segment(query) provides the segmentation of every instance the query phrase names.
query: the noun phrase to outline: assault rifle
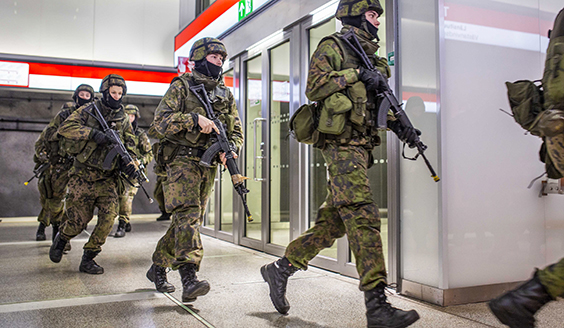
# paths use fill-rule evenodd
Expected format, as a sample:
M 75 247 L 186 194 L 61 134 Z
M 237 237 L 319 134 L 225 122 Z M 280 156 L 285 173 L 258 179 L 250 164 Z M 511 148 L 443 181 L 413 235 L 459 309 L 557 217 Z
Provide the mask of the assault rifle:
M 383 129 L 387 128 L 387 115 L 390 108 L 402 128 L 414 128 L 407 115 L 400 104 L 387 83 L 387 79 L 382 76 L 382 80 L 386 82 L 385 90 L 377 95 L 382 99 L 377 114 L 377 127 Z M 361 59 L 366 69 L 381 74 L 378 69 L 374 67 L 353 31 L 354 30 L 349 30 L 347 33 L 343 34 L 342 39 Z M 434 180 L 436 182 L 440 181 L 431 164 L 424 154 L 427 147 L 420 139 L 418 135 L 413 145 L 417 148 L 418 152 L 413 158 L 405 157 L 405 142 L 403 146 L 402 157 L 409 160 L 415 160 L 420 156 L 423 158 L 426 165 L 431 172 L 431 176 Z
M 125 147 L 117 132 L 109 127 L 106 121 L 93 101 L 92 105 L 95 112 L 94 118 L 95 117 L 102 127 L 103 131 L 112 141 L 112 148 L 104 160 L 102 164 L 103 169 L 107 170 L 111 169 L 112 163 L 114 159 L 117 155 L 120 155 L 121 159 L 125 165 L 135 165 L 137 169 L 134 178 L 138 181 L 138 186 L 135 186 L 124 173 L 123 171 L 121 172 L 126 182 L 137 188 L 141 188 L 151 204 L 153 200 L 149 195 L 142 183 L 150 181 L 144 172 L 145 166 L 141 163 L 133 159 Z
M 41 164 L 38 168 L 33 171 L 34 175 L 28 180 L 23 184 L 27 186 L 34 178 L 38 178 L 39 179 L 50 166 L 50 163 L 48 162 L 44 162 L 46 163 Z
M 200 161 L 200 165 L 207 167 L 213 167 L 212 162 L 217 155 L 221 152 L 225 153 L 226 165 L 231 176 L 233 185 L 236 191 L 240 195 L 248 222 L 252 222 L 253 219 L 246 202 L 246 195 L 249 191 L 244 185 L 244 180 L 249 179 L 243 176 L 240 172 L 232 152 L 235 150 L 228 140 L 223 123 L 219 120 L 212 107 L 203 84 L 193 86 L 190 86 L 190 90 L 204 106 L 209 119 L 213 121 L 219 132 L 217 136 L 212 135 L 212 140 L 215 139 L 215 141 L 203 154 Z

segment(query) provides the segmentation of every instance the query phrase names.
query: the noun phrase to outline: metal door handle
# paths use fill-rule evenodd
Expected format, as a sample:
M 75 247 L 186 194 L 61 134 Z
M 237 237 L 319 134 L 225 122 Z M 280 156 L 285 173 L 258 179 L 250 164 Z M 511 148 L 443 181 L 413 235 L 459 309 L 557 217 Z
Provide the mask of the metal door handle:
M 257 156 L 257 122 L 260 121 L 266 121 L 266 119 L 261 117 L 260 117 L 253 119 L 254 129 L 254 138 L 253 147 L 254 151 L 253 168 L 253 180 L 256 181 L 264 181 L 264 179 L 262 178 L 257 178 L 257 159 L 261 159 L 260 160 L 264 159 L 264 156 Z

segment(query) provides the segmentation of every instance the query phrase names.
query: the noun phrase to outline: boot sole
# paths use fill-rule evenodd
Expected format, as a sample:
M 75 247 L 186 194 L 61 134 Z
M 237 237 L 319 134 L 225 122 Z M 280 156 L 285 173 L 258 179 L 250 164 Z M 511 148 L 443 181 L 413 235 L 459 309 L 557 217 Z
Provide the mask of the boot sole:
M 184 295 L 184 291 L 182 297 L 182 302 L 194 302 L 197 298 L 197 297 L 206 295 L 210 290 L 210 285 L 208 284 L 203 284 L 188 295 Z
M 166 292 L 171 293 L 175 291 L 175 287 L 173 285 L 169 285 L 172 287 L 164 288 L 156 288 L 156 290 L 162 293 Z M 150 274 L 149 275 L 150 269 L 146 274 L 146 276 L 150 282 L 154 283 L 154 280 Z
M 366 327 L 371 328 L 404 328 L 409 326 L 414 323 L 420 319 L 420 317 L 417 312 L 415 315 L 406 322 L 402 323 L 398 325 L 392 326 L 388 325 L 382 326 L 384 325 L 369 325 Z
M 79 271 L 84 273 L 91 274 L 96 274 L 94 275 L 102 274 L 105 272 L 102 270 L 98 272 L 90 272 L 85 269 L 84 269 L 81 267 L 79 267 Z
M 273 305 L 280 314 L 286 315 L 291 307 L 286 308 L 288 309 L 283 309 L 276 305 L 277 304 L 273 301 L 272 294 L 272 285 L 269 278 L 266 268 L 266 264 L 265 266 L 261 267 L 260 271 L 264 281 L 269 285 L 269 296 Z

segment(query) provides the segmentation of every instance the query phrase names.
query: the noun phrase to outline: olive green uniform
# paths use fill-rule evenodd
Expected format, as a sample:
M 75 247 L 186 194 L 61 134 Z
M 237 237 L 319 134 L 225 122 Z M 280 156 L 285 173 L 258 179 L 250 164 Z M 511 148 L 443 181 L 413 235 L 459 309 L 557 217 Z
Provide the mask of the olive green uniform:
M 38 165 L 49 162 L 50 166 L 38 180 L 38 187 L 40 194 L 40 200 L 42 208 L 37 220 L 47 226 L 51 224 L 57 226 L 62 223 L 64 216 L 64 199 L 69 178 L 68 174 L 73 162 L 73 157 L 66 153 L 59 145 L 60 140 L 57 131 L 62 122 L 72 114 L 76 109 L 76 104 L 73 102 L 68 102 L 63 105 L 62 109 L 50 122 L 40 135 L 35 144 L 35 160 Z
M 147 167 L 148 163 L 152 161 L 153 157 L 150 140 L 146 132 L 142 128 L 137 128 L 135 131 L 135 139 L 137 146 L 136 154 L 138 159 L 145 168 Z M 126 182 L 125 187 L 125 192 L 119 196 L 119 220 L 123 220 L 124 222 L 129 223 L 132 212 L 132 206 L 133 200 L 138 191 L 137 187 L 131 185 Z M 145 169 L 145 174 L 147 174 Z
M 328 192 L 326 200 L 319 209 L 315 225 L 289 244 L 284 255 L 296 268 L 307 269 L 308 262 L 312 259 L 323 249 L 331 246 L 335 240 L 347 234 L 350 248 L 356 259 L 356 264 L 360 279 L 360 289 L 364 291 L 372 290 L 381 282 L 386 282 L 386 271 L 382 249 L 380 230 L 381 225 L 377 207 L 373 200 L 367 172 L 371 158 L 371 149 L 380 143 L 376 131 L 371 124 L 372 120 L 370 110 L 375 108 L 373 96 L 367 92 L 363 82 L 359 81 L 357 69 L 360 65 L 359 59 L 332 36 L 321 41 L 312 58 L 310 64 L 306 94 L 310 100 L 319 102 L 322 106 L 318 130 L 324 131 L 325 144 L 321 146 L 322 154 L 327 164 L 328 178 Z M 353 30 L 367 54 L 374 54 L 378 48 L 377 43 L 371 41 L 373 37 L 366 32 L 355 27 L 345 25 L 341 33 L 346 33 L 349 29 Z M 376 56 L 371 58 L 374 64 L 385 76 L 389 77 L 389 69 L 385 60 Z M 342 128 L 334 129 L 342 123 Z
M 93 218 L 94 210 L 98 207 L 98 216 L 97 223 L 84 249 L 98 253 L 105 242 L 111 230 L 115 219 L 118 215 L 118 196 L 123 190 L 123 182 L 119 176 L 118 168 L 120 156 L 115 157 L 109 170 L 102 169 L 102 163 L 111 149 L 111 144 L 98 145 L 91 138 L 93 129 L 103 131 L 99 122 L 94 118 L 95 112 L 89 103 L 77 109 L 60 127 L 58 132 L 63 138 L 64 148 L 71 153 L 76 152 L 75 161 L 69 173 L 70 177 L 66 207 L 67 219 L 60 228 L 60 233 L 65 239 L 69 240 L 82 232 Z M 122 106 L 118 109 L 112 109 L 104 105 L 99 99 L 95 103 L 107 122 L 110 128 L 116 130 L 130 154 L 135 154 L 136 147 L 134 134 L 128 118 L 125 114 Z
M 237 149 L 243 145 L 242 128 L 233 96 L 223 83 L 195 71 L 174 80 L 156 110 L 154 120 L 149 131 L 150 135 L 159 139 L 160 144 L 157 162 L 165 166 L 166 178 L 163 183 L 166 212 L 172 213 L 172 221 L 169 229 L 159 241 L 152 258 L 155 265 L 162 267 L 171 267 L 175 270 L 186 264 L 192 263 L 199 267 L 203 254 L 199 231 L 209 196 L 212 190 L 217 167 L 208 168 L 199 164 L 200 157 L 211 144 L 210 135 L 199 132 L 196 114 L 206 116 L 203 106 L 188 88 L 189 83 L 204 85 L 213 108 L 226 127 L 227 136 Z

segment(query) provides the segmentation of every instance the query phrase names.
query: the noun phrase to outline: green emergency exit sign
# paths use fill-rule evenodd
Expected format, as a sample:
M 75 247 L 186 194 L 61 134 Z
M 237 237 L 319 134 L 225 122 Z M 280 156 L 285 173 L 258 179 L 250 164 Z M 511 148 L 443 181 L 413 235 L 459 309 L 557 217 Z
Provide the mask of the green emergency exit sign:
M 253 0 L 240 0 L 238 4 L 238 21 L 240 21 L 252 13 L 253 9 Z

